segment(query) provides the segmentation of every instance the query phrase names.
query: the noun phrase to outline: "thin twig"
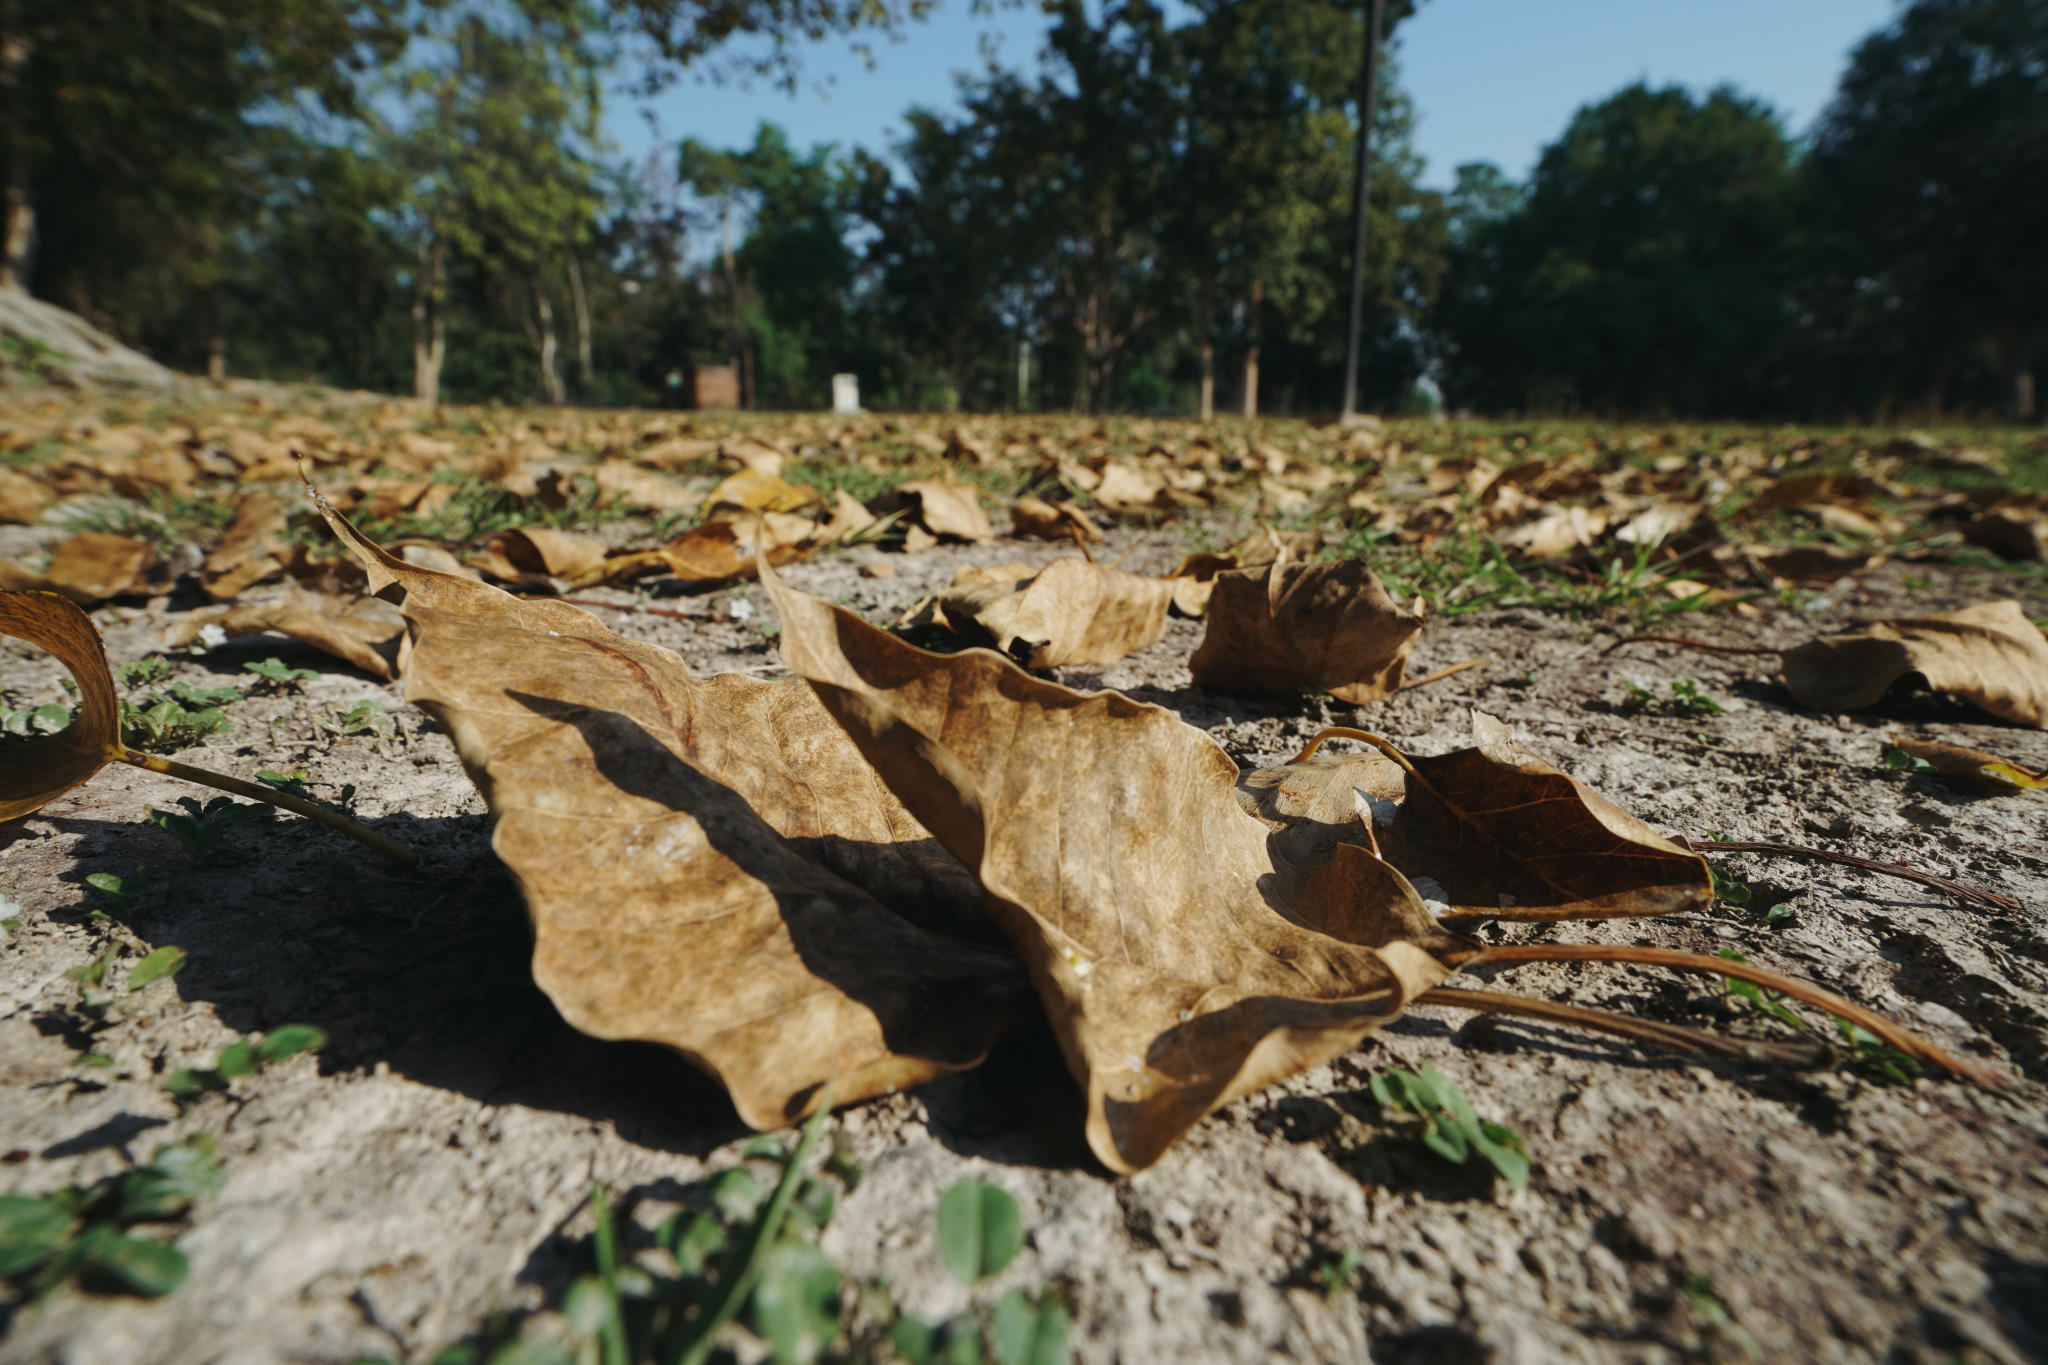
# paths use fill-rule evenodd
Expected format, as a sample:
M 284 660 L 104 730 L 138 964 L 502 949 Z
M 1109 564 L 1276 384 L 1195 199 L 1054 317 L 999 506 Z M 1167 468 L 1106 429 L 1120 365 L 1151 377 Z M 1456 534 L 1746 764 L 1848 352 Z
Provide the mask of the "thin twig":
M 1441 1005 L 1481 1012 L 1563 1023 L 1662 1047 L 1755 1062 L 1771 1062 L 1796 1066 L 1813 1065 L 1826 1055 L 1826 1049 L 1813 1045 L 1779 1044 L 1733 1038 L 1703 1030 L 1568 1004 L 1497 992 L 1438 987 L 1417 996 L 1413 1004 Z
M 1492 657 L 1482 657 L 1469 660 L 1439 669 L 1422 677 L 1404 682 L 1395 692 L 1403 692 L 1424 686 L 1469 669 L 1497 662 Z
M 1813 984 L 1755 964 L 1682 951 L 1644 947 L 1591 944 L 1536 944 L 1486 948 L 1456 961 L 1459 967 L 1545 962 L 1600 961 L 1666 966 L 1746 981 L 1804 1002 L 1863 1028 L 1894 1049 L 1952 1071 L 1990 1089 L 2006 1090 L 2011 1082 L 1991 1069 L 1958 1059 L 1877 1013 Z
M 122 747 L 112 758 L 139 768 L 232 793 L 291 810 L 362 843 L 393 862 L 409 869 L 420 867 L 422 860 L 418 853 L 325 806 L 282 791 Z
M 1068 527 L 1071 536 L 1086 559 L 1092 565 L 1096 563 L 1091 549 L 1080 526 L 1070 521 Z
M 1809 847 L 1767 841 L 1751 842 L 1687 839 L 1694 852 L 1754 852 L 1811 858 L 1860 868 L 1929 886 L 1965 902 L 2008 911 L 2018 911 L 2023 908 L 2019 900 L 1951 881 L 1913 868 L 1906 864 L 1889 862 Z
M 1601 658 L 1628 644 L 1642 642 L 1657 642 L 1673 644 L 1718 653 L 1749 655 L 1772 655 L 1783 654 L 1782 650 L 1773 647 L 1721 645 L 1686 637 L 1657 634 L 1639 634 L 1622 638 L 1601 651 Z

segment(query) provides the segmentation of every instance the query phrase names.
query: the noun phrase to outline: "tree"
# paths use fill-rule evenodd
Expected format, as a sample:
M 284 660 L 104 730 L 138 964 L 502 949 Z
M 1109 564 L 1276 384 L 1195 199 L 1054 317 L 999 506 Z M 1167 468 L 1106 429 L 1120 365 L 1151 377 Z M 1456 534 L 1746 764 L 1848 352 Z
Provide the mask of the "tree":
M 1773 112 L 1723 87 L 1699 101 L 1678 87 L 1654 91 L 1639 83 L 1577 113 L 1562 137 L 1543 152 L 1524 203 L 1502 216 L 1514 200 L 1495 175 L 1474 168 L 1463 178 L 1452 279 L 1440 317 L 1452 399 L 1479 407 L 1671 414 L 1759 410 L 1772 399 L 1768 364 L 1789 331 L 1787 291 L 1796 215 L 1793 152 Z
M 1836 232 L 1849 290 L 1878 297 L 1897 318 L 1934 404 L 1960 352 L 1987 335 L 1996 345 L 2006 413 L 2029 421 L 2037 415 L 2032 353 L 2048 314 L 2048 177 L 2048 8 L 2034 0 L 1919 0 L 1859 46 L 1817 133 L 1810 169 L 1819 206 Z

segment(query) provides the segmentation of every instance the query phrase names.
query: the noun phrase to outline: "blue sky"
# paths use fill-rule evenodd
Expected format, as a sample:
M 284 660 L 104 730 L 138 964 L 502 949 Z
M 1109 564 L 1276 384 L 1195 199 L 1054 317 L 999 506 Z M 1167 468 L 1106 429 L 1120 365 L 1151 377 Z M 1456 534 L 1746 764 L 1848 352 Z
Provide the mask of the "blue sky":
M 1418 110 L 1417 147 L 1429 162 L 1425 183 L 1447 187 L 1457 164 L 1488 159 L 1520 179 L 1577 108 L 1638 79 L 1702 89 L 1727 81 L 1779 109 L 1792 133 L 1802 133 L 1829 98 L 1851 48 L 1894 13 L 1894 0 L 1429 0 L 1401 32 L 1402 78 Z M 615 96 L 607 121 L 609 135 L 636 162 L 656 146 L 692 136 L 716 146 L 746 146 L 761 120 L 780 123 L 799 147 L 827 141 L 884 151 L 900 132 L 902 113 L 911 106 L 952 107 L 956 73 L 981 71 L 983 42 L 993 38 L 1000 61 L 1016 68 L 1035 64 L 1044 22 L 1036 7 L 977 17 L 967 0 L 940 0 L 935 13 L 896 41 L 874 42 L 870 69 L 839 39 L 803 49 L 804 82 L 793 96 L 763 83 L 721 86 L 688 78 L 647 104 Z

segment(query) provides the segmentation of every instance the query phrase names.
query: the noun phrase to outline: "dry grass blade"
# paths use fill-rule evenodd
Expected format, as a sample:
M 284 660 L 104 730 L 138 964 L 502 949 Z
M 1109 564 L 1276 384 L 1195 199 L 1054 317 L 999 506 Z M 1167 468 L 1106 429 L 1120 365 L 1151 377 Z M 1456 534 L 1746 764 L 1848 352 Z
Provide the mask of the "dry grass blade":
M 1888 862 L 1804 846 L 1765 841 L 1687 840 L 1697 849 L 1707 852 L 1756 852 L 1809 858 L 1862 868 L 1935 888 L 1966 902 L 2009 911 L 2017 911 L 2023 908 L 2019 901 L 1996 893 L 1981 890 L 1920 871 L 1902 863 Z
M 2009 1089 L 2011 1082 L 2000 1073 L 1953 1056 L 1877 1013 L 1813 984 L 1755 964 L 1680 951 L 1631 946 L 1541 944 L 1487 948 L 1458 964 L 1464 970 L 1480 965 L 1597 961 L 1666 966 L 1746 981 L 1810 1005 L 1863 1028 L 1889 1046 L 1919 1060 L 1939 1066 L 1993 1090 Z
M 1412 1003 L 1452 1007 L 1481 1013 L 1561 1023 L 1660 1047 L 1752 1062 L 1765 1062 L 1797 1067 L 1816 1065 L 1828 1056 L 1827 1048 L 1817 1045 L 1780 1044 L 1728 1037 L 1707 1031 L 1563 1003 L 1504 993 L 1437 986 L 1423 993 Z

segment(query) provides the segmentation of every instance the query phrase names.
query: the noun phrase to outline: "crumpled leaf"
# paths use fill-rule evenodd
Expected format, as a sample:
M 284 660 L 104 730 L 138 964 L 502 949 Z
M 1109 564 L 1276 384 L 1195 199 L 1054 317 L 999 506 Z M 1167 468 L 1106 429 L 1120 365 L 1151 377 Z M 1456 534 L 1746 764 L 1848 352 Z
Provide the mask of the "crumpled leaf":
M 836 491 L 833 512 L 829 520 L 817 526 L 813 535 L 818 544 L 835 544 L 875 525 L 879 519 L 843 488 Z
M 67 538 L 53 549 L 50 560 L 41 577 L 51 589 L 82 605 L 92 605 L 110 598 L 151 591 L 149 572 L 157 563 L 156 551 L 146 542 L 107 533 L 84 533 Z
M 572 1025 L 598 1038 L 647 1040 L 673 1047 L 726 1085 L 742 1118 L 757 1128 L 779 1128 L 808 1112 L 829 1079 L 836 1103 L 852 1102 L 978 1063 L 994 1035 L 1030 998 L 1023 974 L 991 928 L 972 877 L 904 810 L 799 680 L 694 679 L 673 652 L 613 634 L 590 614 L 559 603 L 522 601 L 494 588 L 414 568 L 378 549 L 323 504 L 322 515 L 362 560 L 377 591 L 399 590 L 411 641 L 404 691 L 445 726 L 497 820 L 492 846 L 517 877 L 535 924 L 534 978 Z
M 1206 614 L 1216 578 L 1223 573 L 1239 567 L 1235 556 L 1227 553 L 1199 552 L 1186 556 L 1170 577 L 1173 587 L 1173 608 L 1185 617 L 1197 618 Z
M 2007 792 L 2048 788 L 2048 776 L 1991 754 L 1955 745 L 1900 737 L 1890 741 L 1899 751 L 1930 764 L 1940 774 L 1962 780 L 1992 791 Z
M 936 603 L 944 623 L 969 643 L 987 645 L 1029 668 L 1042 669 L 1073 664 L 1108 664 L 1160 641 L 1174 593 L 1172 580 L 1155 579 L 1105 569 L 1081 558 L 1062 558 L 1014 579 L 986 579 L 937 594 Z
M 218 626 L 231 638 L 264 633 L 275 633 L 312 645 L 384 681 L 396 677 L 404 623 L 394 607 L 372 595 L 337 597 L 308 591 L 288 580 L 282 597 L 272 601 L 202 609 L 185 615 L 169 633 L 173 647 L 187 647 L 209 625 Z
M 1314 530 L 1282 531 L 1265 526 L 1231 546 L 1227 552 L 1239 568 L 1256 568 L 1279 561 L 1307 561 L 1321 551 L 1322 535 Z
M 803 517 L 782 513 L 719 513 L 658 549 L 604 558 L 586 572 L 565 580 L 571 590 L 630 581 L 651 575 L 672 574 L 687 583 L 717 582 L 754 576 L 757 556 L 764 545 L 771 560 L 783 564 L 803 556 L 817 531 L 816 524 Z
M 1237 768 L 1210 738 L 1164 710 L 1109 692 L 1084 694 L 1033 678 L 989 650 L 936 656 L 899 641 L 848 612 L 786 588 L 770 570 L 762 575 L 782 623 L 784 660 L 809 683 L 903 804 L 981 879 L 989 909 L 1024 959 L 1089 1106 L 1087 1136 L 1098 1157 L 1120 1173 L 1147 1167 L 1200 1118 L 1236 1097 L 1346 1051 L 1446 973 L 1427 949 L 1458 943 L 1436 926 L 1398 873 L 1360 848 L 1338 845 L 1320 868 L 1277 865 L 1265 827 L 1236 805 Z
M 1555 558 L 1594 544 L 1607 529 L 1608 515 L 1604 508 L 1556 507 L 1537 519 L 1500 537 L 1501 544 L 1529 558 L 1538 560 Z
M 1829 585 L 1854 574 L 1864 572 L 1885 562 L 1884 557 L 1873 553 L 1842 550 L 1824 546 L 1799 546 L 1778 550 L 1758 546 L 1751 551 L 1758 564 L 1776 579 L 1792 585 Z
M 705 503 L 710 506 L 722 504 L 750 510 L 778 512 L 788 512 L 819 502 L 821 497 L 814 487 L 787 483 L 778 474 L 758 467 L 749 467 L 727 478 L 712 490 Z
M 1965 540 L 1991 550 L 2004 558 L 2023 561 L 2048 562 L 2048 496 L 2040 493 L 2008 493 L 1981 509 L 1960 531 Z
M 29 814 L 92 777 L 119 749 L 119 706 L 100 635 L 81 607 L 54 592 L 0 592 L 0 633 L 35 644 L 51 653 L 71 674 L 79 689 L 72 723 L 59 733 L 18 740 L 0 750 L 0 822 Z
M 0 468 L 0 523 L 35 524 L 55 501 L 54 495 L 35 479 L 10 469 Z
M 694 510 L 703 504 L 703 495 L 674 480 L 624 460 L 609 459 L 600 463 L 593 472 L 601 502 L 667 514 Z
M 1155 469 L 1138 467 L 1112 460 L 1101 469 L 1098 482 L 1089 490 L 1099 506 L 1112 515 L 1129 515 L 1142 512 L 1171 511 L 1177 507 L 1168 492 L 1164 476 Z
M 485 539 L 477 566 L 504 581 L 517 582 L 537 578 L 579 579 L 604 566 L 608 547 L 593 538 L 537 527 L 500 531 Z
M 1788 688 L 1799 704 L 1821 711 L 1855 710 L 1876 704 L 1896 680 L 1913 672 L 1924 676 L 1930 688 L 1961 697 L 2002 718 L 2034 728 L 2048 728 L 2048 641 L 2014 600 L 1979 603 L 1953 612 L 1872 622 L 1853 633 L 1824 637 L 1782 653 L 1782 667 Z
M 1196 685 L 1229 691 L 1270 692 L 1322 689 L 1341 701 L 1358 704 L 1384 699 L 1400 687 L 1408 655 L 1423 624 L 1422 607 L 1403 608 L 1388 595 L 1375 572 L 1356 559 L 1312 564 L 1277 563 L 1255 571 L 1234 571 L 1218 575 L 1208 604 L 1206 632 L 1189 665 Z
M 1011 505 L 1012 532 L 1017 536 L 1046 540 L 1071 541 L 1078 537 L 1086 542 L 1099 543 L 1104 539 L 1102 532 L 1084 512 L 1070 503 L 1050 503 L 1037 498 L 1026 497 Z
M 933 536 L 975 542 L 992 539 L 994 534 L 974 487 L 968 484 L 941 480 L 912 480 L 894 490 L 899 499 L 910 500 L 912 518 Z
M 286 526 L 286 515 L 272 493 L 260 488 L 244 493 L 237 503 L 233 520 L 203 564 L 201 575 L 202 588 L 215 600 L 233 599 L 261 580 L 283 569 L 277 556 L 284 550 L 280 538 Z
M 1239 800 L 1263 821 L 1291 831 L 1297 861 L 1339 840 L 1374 850 L 1416 885 L 1440 889 L 1449 917 L 1530 921 L 1647 916 L 1706 909 L 1712 898 L 1711 880 L 1701 857 L 1657 835 L 1650 827 L 1514 742 L 1509 726 L 1476 709 L 1471 717 L 1475 746 L 1428 758 L 1387 751 L 1341 756 L 1310 753 L 1287 764 L 1248 773 L 1239 784 Z

